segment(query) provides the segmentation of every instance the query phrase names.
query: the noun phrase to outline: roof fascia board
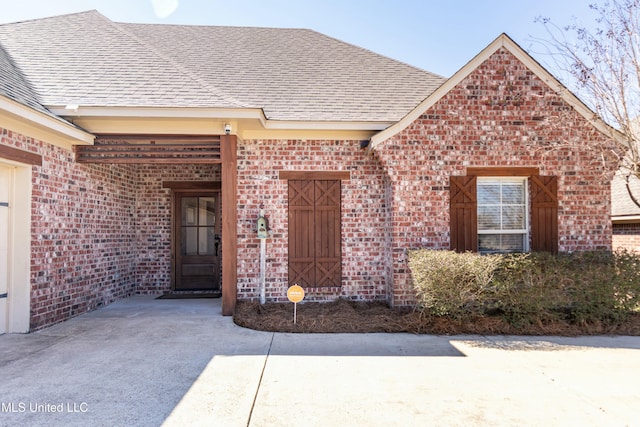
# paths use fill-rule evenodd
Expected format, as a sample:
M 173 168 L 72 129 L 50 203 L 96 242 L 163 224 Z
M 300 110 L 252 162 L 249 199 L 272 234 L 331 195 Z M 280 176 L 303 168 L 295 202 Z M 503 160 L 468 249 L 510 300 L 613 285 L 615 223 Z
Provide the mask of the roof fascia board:
M 505 48 L 526 66 L 539 78 L 550 87 L 588 121 L 604 134 L 620 141 L 621 136 L 618 132 L 603 121 L 587 106 L 516 43 L 507 35 L 503 33 L 478 54 L 428 97 L 397 123 L 372 137 L 370 141 L 369 150 L 373 150 L 380 143 L 396 135 L 407 127 L 469 75 L 500 48 Z
M 24 105 L 9 98 L 0 95 L 0 111 L 12 116 L 18 121 L 26 123 L 37 128 L 53 134 L 52 139 L 56 141 L 65 140 L 70 140 L 69 144 L 55 144 L 68 148 L 75 144 L 93 144 L 95 136 L 61 119 L 55 118 Z
M 394 123 L 390 122 L 341 122 L 329 121 L 325 122 L 303 121 L 279 121 L 269 120 L 265 125 L 265 129 L 272 130 L 352 130 L 375 131 L 379 131 L 387 128 Z
M 238 133 L 239 137 L 244 140 L 345 140 L 368 141 L 376 131 L 358 130 L 339 130 L 333 129 L 327 130 L 309 129 L 311 130 L 297 129 L 293 129 L 289 130 L 285 129 L 278 130 L 272 129 L 269 130 L 265 129 L 261 130 L 249 129 L 246 130 L 242 129 Z
M 633 223 L 640 222 L 640 215 L 620 215 L 616 216 L 612 216 L 611 219 L 613 223 L 617 223 L 621 224 L 628 223 Z
M 53 113 L 71 120 L 75 118 L 172 118 L 199 119 L 221 119 L 236 120 L 247 119 L 258 120 L 264 129 L 271 130 L 349 130 L 380 131 L 391 126 L 394 122 L 330 121 L 316 121 L 274 120 L 267 119 L 262 109 L 254 108 L 245 109 L 191 108 L 172 108 L 160 107 L 156 108 L 142 107 L 86 107 L 70 108 L 58 106 L 49 108 Z
M 47 106 L 50 111 L 59 116 L 72 118 L 79 117 L 123 117 L 134 118 L 138 117 L 145 118 L 238 118 L 257 119 L 267 121 L 261 109 L 239 109 L 199 108 L 135 107 L 95 107 L 73 106 Z

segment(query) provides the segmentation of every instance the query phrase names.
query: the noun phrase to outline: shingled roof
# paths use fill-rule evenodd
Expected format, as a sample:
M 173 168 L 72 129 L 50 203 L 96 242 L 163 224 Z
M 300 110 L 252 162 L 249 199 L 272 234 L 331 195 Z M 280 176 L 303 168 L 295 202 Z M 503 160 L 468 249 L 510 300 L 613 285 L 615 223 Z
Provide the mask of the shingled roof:
M 399 120 L 445 81 L 442 77 L 310 30 L 236 27 L 135 24 L 114 23 L 94 10 L 82 13 L 16 23 L 0 25 L 0 43 L 29 81 L 39 104 L 51 108 L 72 104 L 101 107 L 168 107 L 261 108 L 267 118 L 273 120 L 390 122 Z
M 630 196 L 626 186 L 626 181 L 622 172 L 618 172 L 615 176 L 611 184 L 612 196 L 612 217 L 616 220 L 623 220 L 632 217 L 637 220 L 640 215 L 640 209 L 633 201 Z M 636 198 L 640 197 L 640 180 L 632 175 L 629 179 L 629 183 L 631 191 Z
M 40 103 L 33 88 L 29 84 L 17 66 L 13 62 L 11 58 L 0 44 L 0 94 L 8 98 L 41 112 L 49 112 Z

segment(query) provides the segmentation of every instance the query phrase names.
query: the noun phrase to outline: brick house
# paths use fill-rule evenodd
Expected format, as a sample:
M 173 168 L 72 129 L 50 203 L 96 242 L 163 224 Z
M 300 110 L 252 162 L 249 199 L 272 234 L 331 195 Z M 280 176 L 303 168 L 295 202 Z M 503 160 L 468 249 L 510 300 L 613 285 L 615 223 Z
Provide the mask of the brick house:
M 614 250 L 619 249 L 624 249 L 637 252 L 640 252 L 640 209 L 633 200 L 632 195 L 637 201 L 640 194 L 640 183 L 637 178 L 630 176 L 628 182 L 628 190 L 627 187 L 627 181 L 622 171 L 621 171 L 614 176 L 611 184 L 612 200 L 612 219 L 613 235 L 612 242 Z
M 306 289 L 307 300 L 325 301 L 337 298 L 384 300 L 399 306 L 414 302 L 405 259 L 407 247 L 482 251 L 574 251 L 612 247 L 610 182 L 617 163 L 605 154 L 611 149 L 609 128 L 505 34 L 500 36 L 453 76 L 447 79 L 308 30 L 125 24 L 112 22 L 95 11 L 0 26 L 0 296 L 0 331 L 21 332 L 39 329 L 130 295 L 200 290 L 221 291 L 223 314 L 232 315 L 237 300 L 259 298 L 260 249 L 255 223 L 262 208 L 270 224 L 266 262 L 266 300 L 284 302 L 289 284 L 298 283 Z

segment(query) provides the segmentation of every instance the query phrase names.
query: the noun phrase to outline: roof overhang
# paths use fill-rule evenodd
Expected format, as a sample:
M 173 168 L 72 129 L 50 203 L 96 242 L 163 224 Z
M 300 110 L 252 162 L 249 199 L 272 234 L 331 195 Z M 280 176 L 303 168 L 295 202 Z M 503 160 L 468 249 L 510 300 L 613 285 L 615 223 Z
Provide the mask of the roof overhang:
M 231 125 L 231 132 L 242 139 L 302 139 L 321 138 L 368 139 L 376 133 L 391 126 L 391 122 L 274 120 L 267 118 L 261 108 L 189 108 L 155 107 L 86 107 L 73 105 L 49 107 L 50 111 L 83 128 L 97 134 L 179 134 L 190 135 L 223 134 L 227 125 Z
M 557 93 L 580 114 L 602 133 L 621 142 L 622 137 L 616 130 L 608 125 L 587 106 L 508 36 L 503 33 L 477 55 L 397 123 L 374 135 L 370 140 L 369 149 L 373 149 L 382 142 L 394 136 L 406 128 L 476 69 L 492 55 L 501 48 L 505 48 L 524 64 L 540 79 Z
M 73 145 L 82 145 L 93 144 L 94 139 L 94 135 L 68 122 L 36 110 L 4 96 L 0 96 L 0 120 L 2 127 L 32 138 L 44 141 L 70 150 Z

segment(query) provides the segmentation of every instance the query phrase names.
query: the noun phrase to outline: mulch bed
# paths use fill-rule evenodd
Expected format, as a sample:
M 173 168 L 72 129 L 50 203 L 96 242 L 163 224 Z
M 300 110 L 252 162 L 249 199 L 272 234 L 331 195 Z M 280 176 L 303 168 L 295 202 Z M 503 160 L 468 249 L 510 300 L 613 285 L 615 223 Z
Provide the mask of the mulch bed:
M 456 321 L 442 317 L 424 317 L 419 312 L 409 309 L 390 308 L 385 302 L 357 302 L 345 300 L 327 303 L 306 302 L 297 305 L 297 324 L 293 323 L 293 303 L 270 303 L 262 305 L 256 302 L 238 301 L 234 315 L 234 322 L 240 326 L 257 330 L 276 332 L 315 333 L 375 333 L 379 332 L 448 335 L 468 334 L 491 335 L 552 335 L 567 336 L 590 335 L 629 335 L 640 336 L 640 314 L 633 315 L 623 323 L 615 325 L 597 324 L 575 324 L 568 322 L 541 323 L 516 327 L 498 316 L 478 317 L 464 321 Z

